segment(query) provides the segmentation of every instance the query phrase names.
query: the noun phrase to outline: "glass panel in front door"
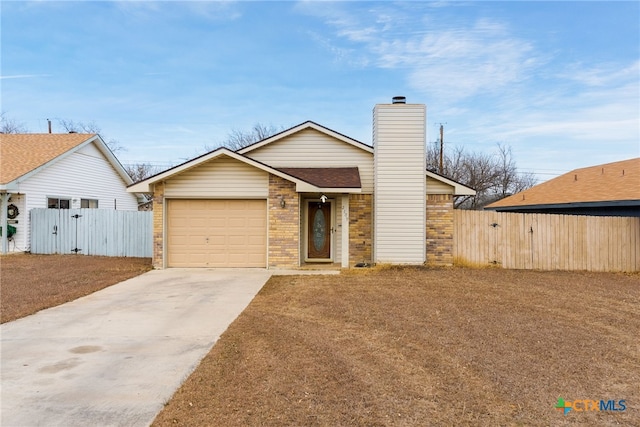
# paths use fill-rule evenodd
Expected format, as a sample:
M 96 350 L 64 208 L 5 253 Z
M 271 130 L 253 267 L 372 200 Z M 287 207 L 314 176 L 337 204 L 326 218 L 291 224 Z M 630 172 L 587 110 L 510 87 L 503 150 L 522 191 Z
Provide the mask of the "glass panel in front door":
M 329 259 L 331 255 L 331 202 L 327 202 L 323 203 L 315 201 L 308 203 L 308 228 L 307 241 L 308 250 L 307 257 L 310 259 Z

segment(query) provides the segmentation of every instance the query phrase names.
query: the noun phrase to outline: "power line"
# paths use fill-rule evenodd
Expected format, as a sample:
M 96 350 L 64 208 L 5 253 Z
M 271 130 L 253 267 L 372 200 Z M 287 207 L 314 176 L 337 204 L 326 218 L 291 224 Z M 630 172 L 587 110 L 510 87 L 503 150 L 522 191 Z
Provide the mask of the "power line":
M 160 161 L 136 160 L 121 160 L 122 165 L 130 165 L 145 164 L 153 166 L 168 166 L 170 167 L 176 164 L 175 162 L 164 161 Z

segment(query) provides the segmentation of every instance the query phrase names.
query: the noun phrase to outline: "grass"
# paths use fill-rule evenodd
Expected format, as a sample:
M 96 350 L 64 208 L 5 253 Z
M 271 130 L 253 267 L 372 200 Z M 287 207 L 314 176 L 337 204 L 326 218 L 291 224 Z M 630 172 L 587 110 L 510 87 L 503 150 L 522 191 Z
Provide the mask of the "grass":
M 74 255 L 47 255 L 14 254 L 0 256 L 0 322 L 5 323 L 37 312 L 41 310 L 65 303 L 151 270 L 151 260 L 147 258 L 129 258 Z
M 510 426 L 551 425 L 640 425 L 640 339 L 640 274 L 573 273 L 460 268 L 436 269 L 388 267 L 347 271 L 338 276 L 274 276 L 221 338 L 157 417 L 154 426 L 188 426 L 211 425 L 238 426 L 348 426 L 497 425 Z M 0 257 L 1 321 L 6 322 L 77 298 L 152 269 L 149 259 L 93 257 L 77 255 L 13 255 Z M 626 401 L 626 412 L 571 412 L 565 416 L 553 407 L 560 396 L 568 401 L 580 399 Z
M 291 276 L 273 277 L 223 336 L 156 418 L 154 426 L 222 425 L 227 426 L 303 426 L 542 425 L 639 425 L 640 390 L 640 280 L 638 275 L 465 269 L 388 268 L 344 273 L 339 276 Z M 560 396 L 568 401 L 580 399 L 626 399 L 626 412 L 571 412 L 565 416 L 553 407 Z

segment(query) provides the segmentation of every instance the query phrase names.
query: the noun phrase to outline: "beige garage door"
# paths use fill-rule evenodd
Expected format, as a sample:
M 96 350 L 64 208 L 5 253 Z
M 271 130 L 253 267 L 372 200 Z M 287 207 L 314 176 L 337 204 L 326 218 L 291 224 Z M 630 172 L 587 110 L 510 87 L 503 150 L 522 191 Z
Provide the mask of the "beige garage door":
M 169 200 L 167 211 L 167 263 L 169 267 L 266 267 L 267 217 L 266 200 Z

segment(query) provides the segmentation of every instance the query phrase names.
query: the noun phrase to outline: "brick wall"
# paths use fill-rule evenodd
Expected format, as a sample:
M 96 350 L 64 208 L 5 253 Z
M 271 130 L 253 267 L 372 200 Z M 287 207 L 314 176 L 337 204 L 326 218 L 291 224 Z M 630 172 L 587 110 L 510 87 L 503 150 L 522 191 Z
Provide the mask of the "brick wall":
M 269 237 L 269 267 L 282 268 L 294 268 L 300 265 L 300 242 L 299 238 L 300 228 L 300 207 L 299 198 L 295 184 L 274 175 L 269 175 L 269 199 L 268 203 Z M 285 208 L 281 207 L 282 198 L 285 202 Z
M 269 183 L 268 217 L 269 223 L 269 267 L 280 268 L 289 268 L 298 267 L 300 262 L 300 209 L 299 196 L 295 190 L 295 184 L 270 174 Z M 427 253 L 427 263 L 433 265 L 453 265 L 453 199 L 451 195 L 427 195 L 426 241 Z M 362 262 L 372 263 L 372 194 L 350 194 L 349 199 L 349 218 L 350 222 L 349 249 L 349 259 L 351 265 Z M 153 213 L 153 268 L 163 268 L 163 240 L 164 184 L 157 182 L 154 186 Z M 283 209 L 279 201 L 284 198 L 286 205 Z
M 163 269 L 163 217 L 164 211 L 163 207 L 164 203 L 164 185 L 163 181 L 158 183 L 154 184 L 153 201 L 153 256 L 152 263 L 154 268 Z
M 372 194 L 351 194 L 349 198 L 349 259 L 351 266 L 361 262 L 372 263 Z
M 427 264 L 434 265 L 443 265 L 448 266 L 453 264 L 453 199 L 452 195 L 446 194 L 427 194 L 426 221 L 426 236 Z

